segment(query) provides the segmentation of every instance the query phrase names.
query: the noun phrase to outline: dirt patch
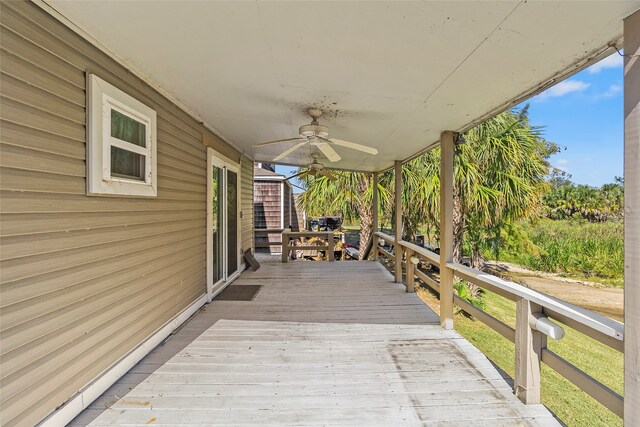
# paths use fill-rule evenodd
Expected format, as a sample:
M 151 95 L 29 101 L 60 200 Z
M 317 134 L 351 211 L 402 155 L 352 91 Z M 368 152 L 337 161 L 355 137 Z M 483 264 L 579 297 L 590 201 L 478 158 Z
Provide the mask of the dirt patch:
M 558 277 L 548 274 L 540 274 L 509 263 L 487 263 L 485 270 L 491 273 L 512 281 L 571 303 L 623 322 L 624 304 L 624 290 L 620 288 L 609 288 L 597 283 L 581 281 L 572 279 Z

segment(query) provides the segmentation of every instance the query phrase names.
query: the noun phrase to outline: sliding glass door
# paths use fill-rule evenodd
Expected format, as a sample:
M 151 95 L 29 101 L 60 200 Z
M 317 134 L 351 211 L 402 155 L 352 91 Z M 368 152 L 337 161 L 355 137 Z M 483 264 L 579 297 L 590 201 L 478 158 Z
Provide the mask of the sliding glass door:
M 207 291 L 209 299 L 219 292 L 232 280 L 239 274 L 240 258 L 240 247 L 239 240 L 240 236 L 239 219 L 239 169 L 238 165 L 224 160 L 212 150 L 208 148 L 208 176 L 207 219 Z

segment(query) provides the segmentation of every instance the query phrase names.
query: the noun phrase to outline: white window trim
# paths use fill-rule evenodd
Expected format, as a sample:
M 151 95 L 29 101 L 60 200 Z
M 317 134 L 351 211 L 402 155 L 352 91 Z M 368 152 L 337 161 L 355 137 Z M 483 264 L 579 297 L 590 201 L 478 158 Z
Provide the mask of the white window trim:
M 90 74 L 88 85 L 88 122 L 87 194 L 94 195 L 157 197 L 157 116 L 154 110 L 95 75 Z M 111 146 L 117 147 L 145 156 L 145 180 L 141 181 L 111 176 Z M 112 109 L 130 117 L 145 124 L 146 147 L 142 147 L 111 137 L 110 118 Z

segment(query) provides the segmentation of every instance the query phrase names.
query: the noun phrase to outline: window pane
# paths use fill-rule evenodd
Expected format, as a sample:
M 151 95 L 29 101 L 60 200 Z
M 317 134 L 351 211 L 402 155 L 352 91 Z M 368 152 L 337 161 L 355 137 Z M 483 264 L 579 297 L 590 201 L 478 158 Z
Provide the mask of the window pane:
M 145 157 L 139 154 L 124 150 L 117 147 L 111 146 L 111 176 L 139 180 L 144 181 L 145 171 Z
M 111 109 L 111 136 L 119 139 L 142 147 L 146 147 L 146 140 L 145 135 L 146 131 L 146 127 L 144 123 L 137 121 L 130 117 L 125 115 L 114 109 Z
M 224 229 L 223 218 L 223 202 L 224 198 L 223 169 L 213 166 L 213 176 L 211 188 L 213 198 L 212 203 L 213 213 L 212 217 L 213 221 L 213 239 L 212 258 L 213 282 L 214 284 L 223 278 L 223 236 Z

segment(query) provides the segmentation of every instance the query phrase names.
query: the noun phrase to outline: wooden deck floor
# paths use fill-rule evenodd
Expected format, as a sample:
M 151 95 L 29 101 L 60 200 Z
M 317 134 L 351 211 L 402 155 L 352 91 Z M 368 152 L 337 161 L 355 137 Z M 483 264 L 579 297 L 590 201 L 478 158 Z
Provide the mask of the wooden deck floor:
M 525 406 L 513 396 L 510 388 L 497 371 L 481 353 L 455 332 L 440 329 L 436 315 L 413 294 L 405 294 L 403 286 L 392 283 L 392 277 L 378 263 L 370 262 L 264 264 L 257 272 L 246 272 L 230 286 L 262 285 L 252 301 L 215 301 L 207 306 L 166 342 L 155 350 L 74 420 L 72 426 L 157 425 L 390 425 L 463 425 L 468 426 L 559 425 L 542 405 Z
M 258 262 L 262 264 L 265 263 L 280 263 L 281 261 L 281 256 L 280 254 L 260 253 L 255 253 L 254 256 Z

